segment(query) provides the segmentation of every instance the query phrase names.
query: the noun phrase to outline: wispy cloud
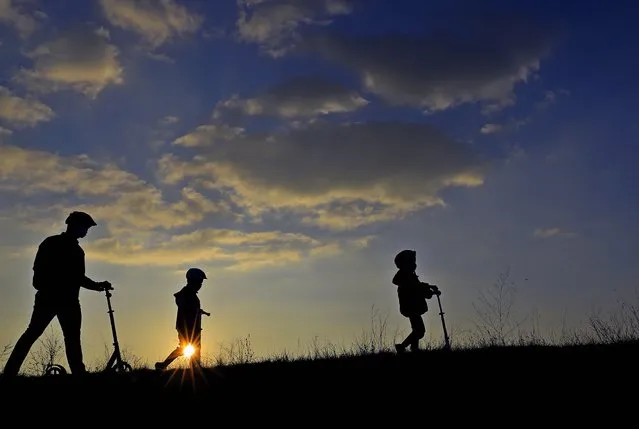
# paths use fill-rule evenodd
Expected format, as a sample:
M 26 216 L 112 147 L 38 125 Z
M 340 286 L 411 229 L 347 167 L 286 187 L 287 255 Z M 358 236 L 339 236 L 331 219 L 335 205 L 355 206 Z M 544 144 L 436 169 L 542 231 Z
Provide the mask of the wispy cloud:
M 179 122 L 179 118 L 176 116 L 168 115 L 163 118 L 162 119 L 160 122 L 161 125 L 166 125 L 166 126 L 178 123 Z
M 99 0 L 106 17 L 112 25 L 138 33 L 150 48 L 156 48 L 176 38 L 197 32 L 204 20 L 203 16 L 190 12 L 186 7 L 179 5 L 175 0 L 159 0 L 155 1 L 141 0 Z
M 50 107 L 31 97 L 25 98 L 18 97 L 14 94 L 6 87 L 0 86 L 0 119 L 7 124 L 18 127 L 25 126 L 35 126 L 37 123 L 50 121 L 56 115 Z
M 43 43 L 27 55 L 33 60 L 33 69 L 22 69 L 16 77 L 17 81 L 22 83 L 32 90 L 46 92 L 70 89 L 83 93 L 91 98 L 95 98 L 107 85 L 124 83 L 123 68 L 119 61 L 119 50 L 109 42 L 103 30 L 84 26 L 67 31 L 52 41 Z
M 530 109 L 531 113 L 519 118 L 513 117 L 502 123 L 485 123 L 479 131 L 483 134 L 492 134 L 505 132 L 516 131 L 525 126 L 530 124 L 534 119 L 536 115 L 540 114 L 545 110 L 558 102 L 560 98 L 569 95 L 569 92 L 565 90 L 554 91 L 546 90 L 541 93 L 541 100 L 532 105 Z
M 490 123 L 486 123 L 481 127 L 480 132 L 483 134 L 492 134 L 497 133 L 503 130 L 503 126 L 500 124 Z
M 210 264 L 228 269 L 245 271 L 268 267 L 284 266 L 293 263 L 299 263 L 306 259 L 334 256 L 361 245 L 360 241 L 346 240 L 325 243 L 302 234 L 284 233 L 280 231 L 269 231 L 248 233 L 236 230 L 207 228 L 186 234 L 168 236 L 159 234 L 139 239 L 131 238 L 122 240 L 113 237 L 101 239 L 88 243 L 86 248 L 92 259 L 124 266 L 163 266 L 172 267 L 196 264 Z
M 573 238 L 577 236 L 577 234 L 573 232 L 568 232 L 556 227 L 552 228 L 538 228 L 533 232 L 533 236 L 537 238 L 546 239 L 556 237 Z
M 193 131 L 176 139 L 172 144 L 188 147 L 209 146 L 218 142 L 229 141 L 244 134 L 244 129 L 239 127 L 233 127 L 223 124 L 209 124 L 199 126 Z
M 0 0 L 0 22 L 5 22 L 13 26 L 19 33 L 21 37 L 25 38 L 31 35 L 37 27 L 37 21 L 31 15 L 24 11 L 22 6 L 19 1 L 13 0 Z
M 88 241 L 86 248 L 92 259 L 124 266 L 178 266 L 202 261 L 234 270 L 248 270 L 303 261 L 307 258 L 330 257 L 349 249 L 359 249 L 368 245 L 372 237 L 332 238 L 328 240 L 317 239 L 299 232 L 284 232 L 277 230 L 248 231 L 211 227 L 211 215 L 224 217 L 230 214 L 231 207 L 223 201 L 213 201 L 190 187 L 182 187 L 177 201 L 167 201 L 161 190 L 114 165 L 100 163 L 85 156 L 63 157 L 42 151 L 29 150 L 9 145 L 0 145 L 0 192 L 13 194 L 13 205 L 3 210 L 3 216 L 9 215 L 29 229 L 45 231 L 63 227 L 63 220 L 71 210 L 86 210 L 95 218 L 103 232 L 100 238 Z M 48 200 L 47 196 L 54 196 L 57 202 L 52 204 L 36 203 Z M 208 226 L 196 226 L 203 219 L 208 219 Z
M 73 209 L 85 210 L 93 214 L 108 226 L 111 231 L 119 233 L 142 230 L 167 229 L 188 226 L 200 221 L 209 213 L 225 212 L 226 208 L 224 204 L 211 201 L 198 192 L 188 187 L 182 188 L 176 201 L 167 201 L 161 190 L 112 164 L 101 164 L 85 156 L 63 157 L 44 151 L 29 150 L 9 145 L 2 145 L 0 149 L 0 191 L 10 192 L 26 197 L 45 197 L 49 194 L 57 195 L 59 201 L 66 201 L 48 205 L 46 212 L 41 217 L 61 216 Z M 31 215 L 39 211 L 27 210 L 24 215 Z
M 293 48 L 299 39 L 299 30 L 302 26 L 313 25 L 327 25 L 335 16 L 350 14 L 353 9 L 351 0 L 237 0 L 239 11 L 239 17 L 237 21 L 238 40 L 260 44 L 261 50 L 274 57 L 280 57 Z
M 356 91 L 317 76 L 306 76 L 291 79 L 274 87 L 255 97 L 243 99 L 237 95 L 225 101 L 218 103 L 213 114 L 213 118 L 228 121 L 233 121 L 244 116 L 264 116 L 279 117 L 288 119 L 303 118 L 310 118 L 324 115 L 344 113 L 354 111 L 368 105 L 369 101 L 365 99 Z

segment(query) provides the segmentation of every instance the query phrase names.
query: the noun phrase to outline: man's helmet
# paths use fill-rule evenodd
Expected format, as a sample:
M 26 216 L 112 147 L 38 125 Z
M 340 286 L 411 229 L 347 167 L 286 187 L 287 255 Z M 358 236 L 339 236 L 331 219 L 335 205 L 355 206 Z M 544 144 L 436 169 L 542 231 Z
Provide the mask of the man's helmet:
M 77 225 L 89 227 L 98 226 L 90 215 L 84 212 L 74 211 L 67 218 L 65 222 L 68 225 Z
M 195 268 L 189 268 L 186 273 L 186 277 L 187 281 L 200 280 L 202 280 L 207 279 L 206 274 L 201 269 Z
M 416 263 L 416 251 L 412 250 L 403 250 L 395 256 L 394 262 L 398 269 L 406 266 L 412 265 Z

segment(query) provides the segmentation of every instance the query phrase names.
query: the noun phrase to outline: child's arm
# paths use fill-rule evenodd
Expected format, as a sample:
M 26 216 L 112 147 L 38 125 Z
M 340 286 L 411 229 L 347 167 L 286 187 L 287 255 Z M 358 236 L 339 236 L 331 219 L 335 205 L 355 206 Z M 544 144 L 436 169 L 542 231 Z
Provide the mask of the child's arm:
M 211 315 L 210 313 L 205 311 L 201 309 L 200 311 L 202 315 L 203 314 L 210 317 Z
M 437 286 L 430 284 L 426 282 L 420 282 L 420 285 L 425 288 L 424 293 L 424 295 L 426 299 L 431 299 L 433 295 L 440 295 L 441 293 L 438 288 Z
M 440 295 L 441 293 L 441 292 L 436 285 L 430 284 L 426 282 L 422 282 L 422 286 L 423 285 L 430 289 L 431 293 L 435 295 Z

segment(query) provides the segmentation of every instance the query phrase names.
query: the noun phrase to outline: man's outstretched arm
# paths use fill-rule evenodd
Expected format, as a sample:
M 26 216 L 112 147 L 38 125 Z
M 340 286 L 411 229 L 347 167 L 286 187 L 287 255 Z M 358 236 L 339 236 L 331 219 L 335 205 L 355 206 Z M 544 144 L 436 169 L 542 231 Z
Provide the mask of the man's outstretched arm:
M 79 266 L 77 268 L 78 272 L 81 276 L 81 286 L 85 288 L 90 290 L 101 291 L 107 290 L 112 288 L 111 284 L 107 281 L 97 282 L 86 276 L 85 269 L 85 263 L 84 257 L 78 262 Z
M 109 290 L 113 289 L 111 284 L 107 281 L 97 282 L 89 278 L 88 278 L 85 274 L 84 279 L 82 286 L 83 287 L 90 290 L 98 291 L 102 291 Z

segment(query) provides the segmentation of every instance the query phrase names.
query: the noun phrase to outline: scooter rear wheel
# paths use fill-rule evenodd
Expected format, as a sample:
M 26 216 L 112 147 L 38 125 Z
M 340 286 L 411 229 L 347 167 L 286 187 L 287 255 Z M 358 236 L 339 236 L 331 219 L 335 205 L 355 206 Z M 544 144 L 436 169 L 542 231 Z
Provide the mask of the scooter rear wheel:
M 129 373 L 133 371 L 131 365 L 126 362 L 120 362 L 117 367 L 118 372 L 125 373 Z
M 50 376 L 62 375 L 66 375 L 67 373 L 66 369 L 62 366 L 57 364 L 51 364 L 50 366 L 49 364 L 45 370 L 45 375 Z

